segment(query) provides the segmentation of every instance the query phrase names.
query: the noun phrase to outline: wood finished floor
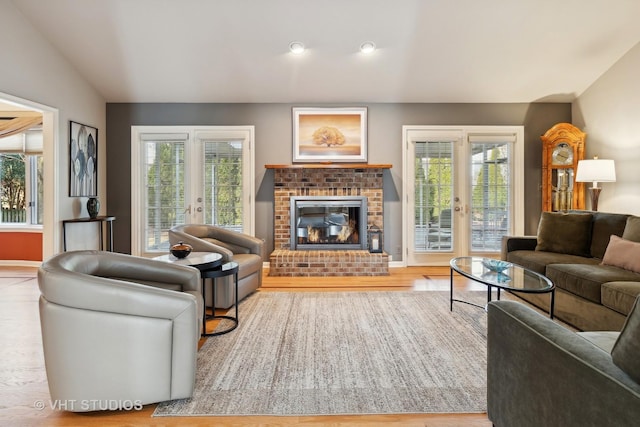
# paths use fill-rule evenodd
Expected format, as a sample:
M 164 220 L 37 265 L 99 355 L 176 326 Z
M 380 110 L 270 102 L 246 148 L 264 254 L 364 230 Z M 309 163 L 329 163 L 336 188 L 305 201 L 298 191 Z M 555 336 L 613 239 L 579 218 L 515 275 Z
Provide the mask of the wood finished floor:
M 492 426 L 485 414 L 421 414 L 399 415 L 285 417 L 261 416 L 233 417 L 151 417 L 156 405 L 148 405 L 139 411 L 120 411 L 89 413 L 71 413 L 52 409 L 50 404 L 43 358 L 37 301 L 39 296 L 35 269 L 0 267 L 0 394 L 0 426 L 151 426 L 321 426 L 350 427 L 359 426 L 484 427 Z M 261 292 L 292 291 L 378 290 L 400 290 L 429 291 L 449 289 L 449 268 L 392 268 L 390 276 L 378 277 L 322 278 L 282 278 L 265 276 Z M 483 286 L 456 276 L 454 283 L 456 289 L 484 290 Z

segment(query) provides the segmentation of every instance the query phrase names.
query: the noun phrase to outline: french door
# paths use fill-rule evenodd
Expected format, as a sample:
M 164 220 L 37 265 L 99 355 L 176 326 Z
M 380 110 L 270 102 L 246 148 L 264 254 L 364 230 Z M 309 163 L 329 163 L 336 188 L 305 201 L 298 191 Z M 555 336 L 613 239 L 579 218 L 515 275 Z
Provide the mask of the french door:
M 502 235 L 523 231 L 523 174 L 522 159 L 523 127 L 474 127 L 404 126 L 403 131 L 403 140 L 405 148 L 404 171 L 404 201 L 406 264 L 410 266 L 425 265 L 447 265 L 452 257 L 468 255 L 497 256 L 500 252 Z
M 253 148 L 254 128 L 250 126 L 215 127 L 135 126 L 132 129 L 132 164 L 137 164 L 132 176 L 132 254 L 144 256 L 153 256 L 169 250 L 168 230 L 175 225 L 189 223 L 211 224 L 250 234 L 254 233 L 254 169 Z

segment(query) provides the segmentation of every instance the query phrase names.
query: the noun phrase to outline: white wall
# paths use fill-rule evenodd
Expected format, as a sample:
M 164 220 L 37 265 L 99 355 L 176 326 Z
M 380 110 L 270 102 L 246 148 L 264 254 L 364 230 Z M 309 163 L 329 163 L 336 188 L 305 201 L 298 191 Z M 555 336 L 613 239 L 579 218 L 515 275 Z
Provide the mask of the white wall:
M 0 39 L 4 40 L 0 70 L 0 97 L 14 101 L 27 100 L 26 105 L 49 107 L 56 121 L 49 126 L 53 131 L 45 143 L 45 202 L 49 209 L 45 209 L 44 244 L 43 254 L 45 258 L 61 250 L 61 219 L 86 216 L 86 198 L 68 198 L 69 150 L 69 120 L 99 128 L 98 143 L 98 196 L 102 202 L 101 213 L 106 212 L 106 105 L 105 101 L 84 79 L 21 14 L 9 0 L 0 0 Z M 78 242 L 88 240 L 79 235 Z M 93 238 L 92 230 L 87 230 L 87 234 Z
M 598 211 L 628 213 L 640 216 L 640 56 L 640 42 L 603 75 L 573 103 L 573 123 L 587 133 L 586 146 L 586 157 L 591 158 L 596 155 L 600 158 L 609 158 L 615 160 L 617 179 L 616 183 L 606 183 L 598 184 L 603 188 L 598 205 Z

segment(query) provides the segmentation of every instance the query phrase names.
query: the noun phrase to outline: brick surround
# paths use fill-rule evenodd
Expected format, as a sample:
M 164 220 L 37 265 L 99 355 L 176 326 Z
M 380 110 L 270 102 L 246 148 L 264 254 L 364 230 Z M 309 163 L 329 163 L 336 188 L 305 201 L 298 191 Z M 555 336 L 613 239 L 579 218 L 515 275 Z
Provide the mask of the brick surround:
M 274 169 L 274 251 L 270 256 L 270 266 L 269 275 L 274 276 L 327 276 L 388 275 L 388 253 L 372 253 L 362 250 L 304 250 L 294 251 L 290 250 L 290 197 L 295 196 L 366 196 L 368 206 L 367 229 L 374 225 L 383 230 L 383 170 L 389 165 L 350 165 L 341 166 L 333 165 L 293 166 L 267 165 L 267 168 Z

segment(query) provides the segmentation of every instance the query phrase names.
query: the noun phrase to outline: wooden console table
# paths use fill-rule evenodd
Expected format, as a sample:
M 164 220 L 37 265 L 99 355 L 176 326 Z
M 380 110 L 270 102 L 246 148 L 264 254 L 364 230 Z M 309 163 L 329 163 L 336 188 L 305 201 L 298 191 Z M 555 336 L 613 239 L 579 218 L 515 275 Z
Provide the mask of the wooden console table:
M 99 236 L 99 245 L 101 250 L 113 251 L 113 221 L 116 219 L 115 216 L 98 216 L 94 218 L 88 217 L 64 220 L 62 221 L 63 229 L 63 250 L 67 251 L 66 225 L 72 223 L 80 223 L 99 222 L 100 229 Z M 105 250 L 103 234 L 105 222 L 108 230 L 108 237 L 107 246 Z

